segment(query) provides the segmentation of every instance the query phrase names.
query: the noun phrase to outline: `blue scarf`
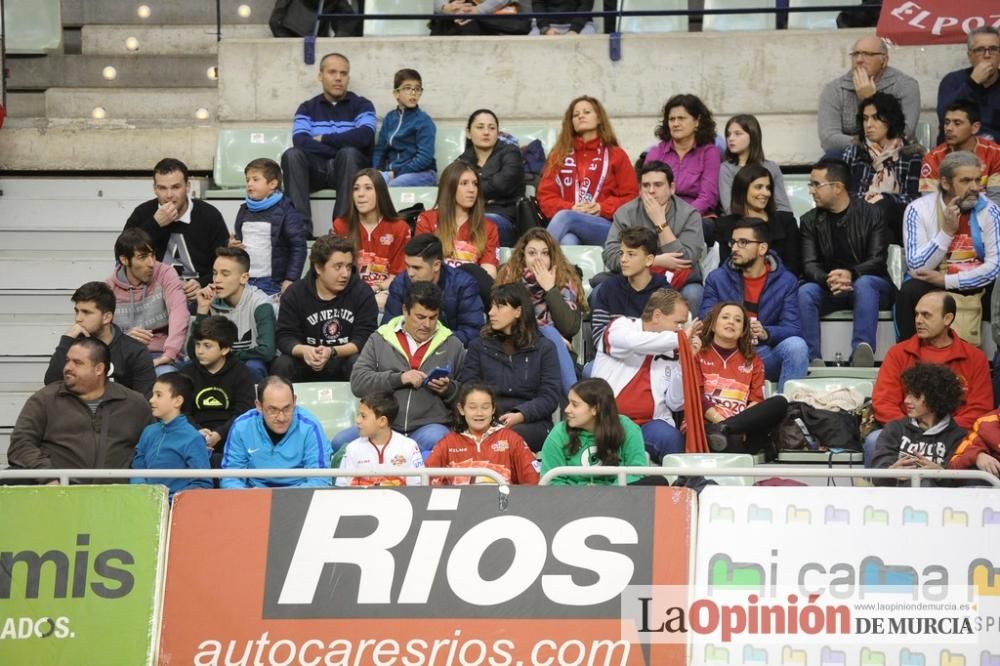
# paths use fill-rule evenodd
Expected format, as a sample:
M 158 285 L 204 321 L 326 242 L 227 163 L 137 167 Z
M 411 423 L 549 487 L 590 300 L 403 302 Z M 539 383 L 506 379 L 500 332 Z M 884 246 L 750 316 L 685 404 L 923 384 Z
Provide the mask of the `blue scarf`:
M 283 194 L 280 190 L 275 190 L 271 195 L 262 200 L 259 201 L 252 199 L 248 194 L 245 198 L 245 203 L 249 211 L 254 212 L 258 212 L 269 209 L 281 201 Z
M 969 227 L 977 257 L 981 260 L 985 258 L 985 249 L 982 237 L 982 230 L 977 218 L 979 213 L 986 209 L 989 204 L 989 200 L 984 196 L 981 195 L 978 199 L 976 205 L 969 215 Z

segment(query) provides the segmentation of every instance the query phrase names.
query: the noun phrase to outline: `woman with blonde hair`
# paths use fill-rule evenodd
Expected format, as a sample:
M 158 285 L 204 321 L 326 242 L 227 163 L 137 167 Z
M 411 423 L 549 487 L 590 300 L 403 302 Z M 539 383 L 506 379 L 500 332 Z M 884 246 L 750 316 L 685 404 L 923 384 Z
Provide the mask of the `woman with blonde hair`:
M 571 102 L 564 116 L 559 137 L 552 150 L 538 185 L 537 196 L 541 212 L 550 220 L 548 230 L 559 243 L 570 245 L 604 245 L 615 212 L 619 207 L 638 196 L 638 182 L 631 160 L 620 146 L 605 109 L 597 99 L 582 95 Z

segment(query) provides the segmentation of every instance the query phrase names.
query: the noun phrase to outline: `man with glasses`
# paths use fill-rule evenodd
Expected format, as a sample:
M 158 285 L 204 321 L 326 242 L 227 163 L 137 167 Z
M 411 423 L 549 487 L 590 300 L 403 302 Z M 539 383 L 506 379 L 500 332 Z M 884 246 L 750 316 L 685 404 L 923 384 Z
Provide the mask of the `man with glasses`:
M 419 106 L 423 88 L 420 73 L 413 69 L 401 69 L 394 75 L 393 94 L 397 102 L 397 108 L 386 114 L 380 130 L 373 155 L 372 166 L 382 172 L 384 178 L 390 187 L 408 187 L 431 186 L 436 184 L 435 144 L 436 128 L 432 119 Z
M 843 160 L 823 159 L 813 166 L 810 175 L 809 190 L 817 206 L 803 216 L 800 225 L 804 283 L 798 288 L 798 303 L 802 333 L 809 350 L 810 365 L 824 366 L 821 352 L 820 317 L 834 310 L 853 309 L 853 323 L 851 365 L 855 367 L 873 367 L 879 311 L 891 307 L 895 292 L 887 271 L 889 233 L 879 209 L 863 199 L 850 197 L 851 172 Z
M 888 65 L 889 57 L 885 44 L 877 37 L 873 35 L 860 38 L 854 45 L 850 53 L 852 67 L 850 71 L 828 83 L 823 89 L 818 104 L 817 121 L 820 143 L 827 156 L 838 156 L 858 135 L 857 119 L 859 102 L 878 92 L 885 92 L 898 98 L 904 112 L 906 136 L 913 137 L 920 112 L 920 94 L 918 82 L 911 77 Z
M 751 317 L 750 326 L 756 350 L 764 364 L 766 378 L 778 382 L 778 391 L 782 390 L 786 380 L 806 377 L 810 355 L 806 343 L 802 338 L 797 296 L 798 278 L 785 268 L 777 254 L 769 251 L 768 224 L 756 218 L 742 218 L 733 228 L 730 241 L 731 254 L 727 263 L 709 273 L 704 286 L 704 293 L 699 316 L 703 320 L 715 304 L 728 301 L 742 304 Z
M 350 63 L 346 57 L 338 53 L 330 53 L 321 58 L 318 77 L 324 92 L 299 105 L 294 117 L 292 138 L 293 146 L 282 154 L 281 166 L 284 177 L 284 190 L 302 216 L 306 230 L 312 237 L 328 233 L 329 222 L 321 222 L 318 230 L 313 226 L 309 193 L 326 188 L 334 188 L 338 193 L 332 217 L 345 216 L 350 198 L 351 182 L 356 172 L 370 164 L 375 135 L 376 118 L 373 103 L 349 91 Z
M 938 92 L 937 110 L 941 128 L 936 142 L 944 142 L 946 111 L 953 102 L 960 99 L 967 99 L 976 106 L 981 123 L 978 133 L 981 137 L 995 141 L 1000 140 L 1000 70 L 1000 30 L 991 26 L 983 26 L 968 33 L 967 44 L 970 67 L 949 73 L 941 81 Z
M 321 423 L 310 413 L 297 405 L 292 382 L 277 376 L 268 376 L 257 387 L 256 408 L 245 413 L 234 420 L 227 437 L 222 462 L 222 469 L 321 469 L 330 467 L 332 454 Z M 332 477 L 295 477 L 243 478 L 222 478 L 220 484 L 223 489 L 249 488 L 328 487 L 332 485 Z

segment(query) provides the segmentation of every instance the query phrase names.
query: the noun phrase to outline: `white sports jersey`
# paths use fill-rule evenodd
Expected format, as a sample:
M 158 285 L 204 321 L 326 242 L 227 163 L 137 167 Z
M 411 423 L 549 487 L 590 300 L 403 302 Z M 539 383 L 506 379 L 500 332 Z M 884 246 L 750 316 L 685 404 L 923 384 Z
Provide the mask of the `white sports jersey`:
M 360 470 L 369 469 L 373 470 L 372 476 L 356 477 L 338 477 L 336 481 L 338 486 L 387 486 L 420 485 L 420 478 L 415 476 L 397 476 L 399 468 L 419 468 L 425 465 L 418 445 L 415 441 L 399 433 L 393 431 L 388 443 L 381 447 L 375 445 L 367 437 L 360 437 L 348 443 L 339 469 L 350 470 Z

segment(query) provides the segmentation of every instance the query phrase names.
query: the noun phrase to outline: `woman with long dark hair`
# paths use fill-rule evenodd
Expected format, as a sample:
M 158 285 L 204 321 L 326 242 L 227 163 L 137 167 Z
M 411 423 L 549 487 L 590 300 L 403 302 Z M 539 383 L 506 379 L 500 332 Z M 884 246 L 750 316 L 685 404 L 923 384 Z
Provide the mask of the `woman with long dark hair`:
M 675 194 L 698 210 L 704 216 L 717 210 L 719 202 L 718 181 L 721 157 L 715 142 L 716 124 L 710 110 L 697 96 L 690 94 L 679 94 L 671 97 L 664 105 L 660 124 L 655 133 L 660 142 L 648 149 L 645 161 L 660 161 L 669 165 L 674 173 Z
M 591 378 L 576 383 L 569 391 L 564 420 L 557 424 L 546 439 L 542 448 L 541 475 L 557 467 L 568 466 L 589 467 L 644 466 L 647 462 L 641 429 L 628 418 L 619 414 L 613 391 L 605 379 Z M 575 485 L 590 484 L 611 485 L 616 483 L 616 476 L 604 476 L 590 477 L 574 476 L 570 477 L 558 477 L 552 481 L 553 485 Z M 641 477 L 629 476 L 629 483 L 636 481 Z
M 760 124 L 755 116 L 748 114 L 739 114 L 732 117 L 726 122 L 724 134 L 726 146 L 719 172 L 719 190 L 720 208 L 724 214 L 729 214 L 731 210 L 732 185 L 736 174 L 742 167 L 752 164 L 761 164 L 771 173 L 774 186 L 772 194 L 778 211 L 793 212 L 785 187 L 782 173 L 776 163 L 765 158 Z
M 497 225 L 501 245 L 511 247 L 517 239 L 516 228 L 517 201 L 525 194 L 524 164 L 521 153 L 516 145 L 499 140 L 500 123 L 495 113 L 488 109 L 476 109 L 467 120 L 465 152 L 458 159 L 479 168 L 479 186 L 485 201 L 486 216 Z
M 470 341 L 458 378 L 459 383 L 478 381 L 493 385 L 497 391 L 500 423 L 515 430 L 535 452 L 539 450 L 552 425 L 552 414 L 558 408 L 561 395 L 559 365 L 553 343 L 539 333 L 531 298 L 524 286 L 518 283 L 496 286 L 491 294 L 488 322 L 483 328 L 479 337 Z
M 384 309 L 388 294 L 388 288 L 394 277 L 405 270 L 405 257 L 403 249 L 410 237 L 410 228 L 404 220 L 398 219 L 387 185 L 381 173 L 372 168 L 358 170 L 352 182 L 351 198 L 345 216 L 333 220 L 332 234 L 350 239 L 355 249 L 355 260 L 359 277 L 374 290 L 380 311 Z
M 720 264 L 724 264 L 730 257 L 729 241 L 734 227 L 744 218 L 759 219 L 767 223 L 770 241 L 769 246 L 779 257 L 787 270 L 797 276 L 802 272 L 799 228 L 792 213 L 777 210 L 774 195 L 774 181 L 771 173 L 762 163 L 746 165 L 738 171 L 733 181 L 730 214 L 716 219 L 715 234 L 720 247 Z
M 852 176 L 852 189 L 851 194 L 879 207 L 896 243 L 900 243 L 902 238 L 902 219 L 906 206 L 919 196 L 919 181 L 924 149 L 920 144 L 905 140 L 905 119 L 899 99 L 889 93 L 877 92 L 859 103 L 857 116 L 858 136 L 844 151 L 843 158 L 850 168 Z
M 771 431 L 780 424 L 787 410 L 787 400 L 782 396 L 774 396 L 765 400 L 763 395 L 764 375 L 764 363 L 755 352 L 750 326 L 750 318 L 743 306 L 734 302 L 720 302 L 713 307 L 705 319 L 701 333 L 702 345 L 696 356 L 698 380 L 702 390 L 702 404 L 710 448 L 717 451 L 754 453 L 761 450 L 770 450 Z
M 537 196 L 541 211 L 550 221 L 547 229 L 562 245 L 604 245 L 615 212 L 619 207 L 638 196 L 638 183 L 634 168 L 627 154 L 620 146 L 605 109 L 595 97 L 582 96 L 573 100 L 565 112 L 558 140 L 550 153 L 545 169 L 539 180 Z

